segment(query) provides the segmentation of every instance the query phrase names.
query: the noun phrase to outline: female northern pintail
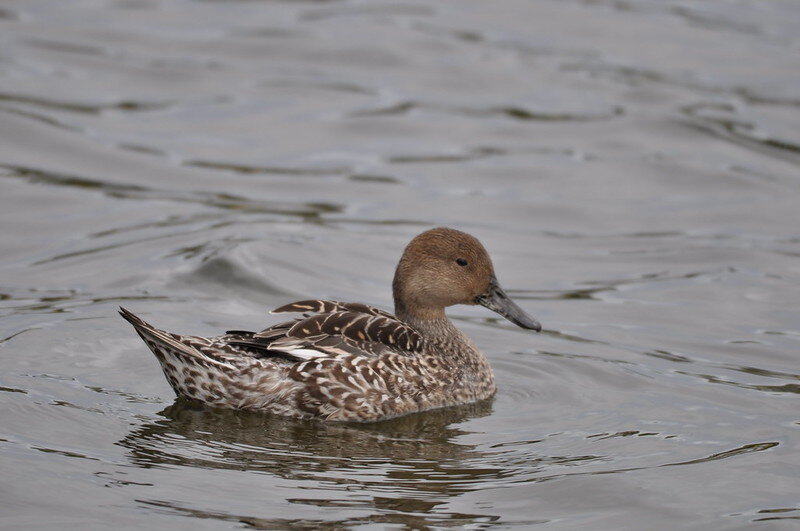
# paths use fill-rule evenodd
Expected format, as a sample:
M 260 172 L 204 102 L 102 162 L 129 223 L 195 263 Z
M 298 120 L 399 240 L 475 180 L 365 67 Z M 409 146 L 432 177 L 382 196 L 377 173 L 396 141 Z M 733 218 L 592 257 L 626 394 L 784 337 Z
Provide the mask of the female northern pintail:
M 445 308 L 457 304 L 481 304 L 521 327 L 538 331 L 542 326 L 511 301 L 498 284 L 490 258 L 481 243 L 470 234 L 447 228 L 436 228 L 420 234 L 408 244 L 397 267 L 393 283 L 396 316 L 364 304 L 317 300 L 296 302 L 278 308 L 271 313 L 299 312 L 302 316 L 259 332 L 231 331 L 214 338 L 178 335 L 157 329 L 123 308 L 120 314 L 130 322 L 161 363 L 163 371 L 177 395 L 216 407 L 266 411 L 292 417 L 347 421 L 375 421 L 429 409 L 473 402 L 491 396 L 496 390 L 492 369 L 483 353 L 445 317 Z

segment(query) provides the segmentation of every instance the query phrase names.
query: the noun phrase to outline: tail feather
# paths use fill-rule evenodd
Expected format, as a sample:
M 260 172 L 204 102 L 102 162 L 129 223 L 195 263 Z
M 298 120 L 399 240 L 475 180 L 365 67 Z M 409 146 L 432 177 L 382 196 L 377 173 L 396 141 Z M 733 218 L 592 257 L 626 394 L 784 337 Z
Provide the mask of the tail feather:
M 150 325 L 140 318 L 125 308 L 120 306 L 119 311 L 120 315 L 130 323 L 136 328 L 143 327 L 150 327 Z
M 164 357 L 164 351 L 174 355 L 192 360 L 202 360 L 204 363 L 227 369 L 235 369 L 232 365 L 206 355 L 179 336 L 164 331 L 153 326 L 123 307 L 120 307 L 119 314 L 129 322 L 158 358 Z

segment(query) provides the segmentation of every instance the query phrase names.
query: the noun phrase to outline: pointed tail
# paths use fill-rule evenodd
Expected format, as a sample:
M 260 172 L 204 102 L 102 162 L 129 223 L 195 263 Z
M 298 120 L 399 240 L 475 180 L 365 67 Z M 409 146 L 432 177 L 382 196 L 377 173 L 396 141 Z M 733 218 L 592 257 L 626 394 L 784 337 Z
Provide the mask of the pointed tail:
M 235 369 L 232 365 L 208 352 L 201 351 L 198 347 L 203 348 L 196 343 L 203 339 L 192 336 L 182 336 L 164 331 L 148 323 L 125 308 L 120 307 L 119 314 L 130 323 L 147 345 L 160 360 L 164 360 L 173 356 L 187 360 L 201 360 L 208 364 L 227 369 Z

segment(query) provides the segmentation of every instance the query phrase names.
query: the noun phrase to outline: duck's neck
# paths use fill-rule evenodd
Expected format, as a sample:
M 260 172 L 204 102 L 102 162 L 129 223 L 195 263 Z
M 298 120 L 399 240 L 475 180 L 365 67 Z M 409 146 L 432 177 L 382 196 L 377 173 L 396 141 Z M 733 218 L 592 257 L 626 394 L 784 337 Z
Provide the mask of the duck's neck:
M 412 326 L 430 340 L 445 344 L 461 344 L 470 348 L 474 348 L 471 341 L 459 330 L 455 326 L 445 314 L 444 308 L 417 308 L 411 309 L 400 301 L 395 299 L 395 315 L 402 321 Z
M 396 296 L 394 301 L 395 315 L 403 321 L 408 323 L 422 321 L 447 321 L 448 319 L 443 308 L 429 308 L 413 306 L 406 303 Z

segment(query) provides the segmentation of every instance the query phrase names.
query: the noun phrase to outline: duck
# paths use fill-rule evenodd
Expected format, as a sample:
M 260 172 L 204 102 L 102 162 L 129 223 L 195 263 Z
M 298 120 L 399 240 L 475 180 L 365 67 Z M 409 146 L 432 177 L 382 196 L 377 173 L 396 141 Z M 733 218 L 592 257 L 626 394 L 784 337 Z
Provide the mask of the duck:
M 484 306 L 524 329 L 541 331 L 541 324 L 513 302 L 499 284 L 489 255 L 479 240 L 465 232 L 442 227 L 425 231 L 413 238 L 402 253 L 393 280 L 394 314 L 366 304 L 323 300 L 306 300 L 290 303 L 272 310 L 273 314 L 293 313 L 300 315 L 260 331 L 230 330 L 216 337 L 181 335 L 159 329 L 122 307 L 120 311 L 157 358 L 167 379 L 177 396 L 213 408 L 261 411 L 299 419 L 352 422 L 373 422 L 437 408 L 466 404 L 486 399 L 496 393 L 495 377 L 487 357 L 446 317 L 445 308 L 459 304 Z

